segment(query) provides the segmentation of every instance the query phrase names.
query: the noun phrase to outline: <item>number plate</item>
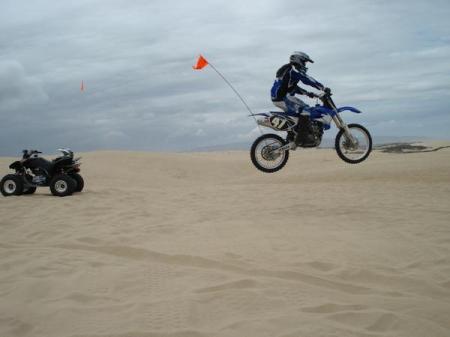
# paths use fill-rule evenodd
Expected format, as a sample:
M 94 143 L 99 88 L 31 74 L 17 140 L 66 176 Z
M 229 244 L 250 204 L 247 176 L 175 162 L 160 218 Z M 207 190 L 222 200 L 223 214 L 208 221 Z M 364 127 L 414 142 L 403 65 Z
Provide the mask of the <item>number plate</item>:
M 289 121 L 285 118 L 278 116 L 271 116 L 269 119 L 271 126 L 275 129 L 283 131 L 284 130 L 288 129 L 288 128 L 290 125 Z

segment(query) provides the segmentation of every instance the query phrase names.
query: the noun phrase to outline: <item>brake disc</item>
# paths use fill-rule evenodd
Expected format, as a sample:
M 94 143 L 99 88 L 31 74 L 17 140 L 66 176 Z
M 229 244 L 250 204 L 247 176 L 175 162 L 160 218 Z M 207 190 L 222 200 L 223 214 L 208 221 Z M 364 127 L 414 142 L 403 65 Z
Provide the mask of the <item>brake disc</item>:
M 277 151 L 277 147 L 276 147 L 268 145 L 262 149 L 261 154 L 264 159 L 268 161 L 273 161 L 277 159 L 281 154 Z

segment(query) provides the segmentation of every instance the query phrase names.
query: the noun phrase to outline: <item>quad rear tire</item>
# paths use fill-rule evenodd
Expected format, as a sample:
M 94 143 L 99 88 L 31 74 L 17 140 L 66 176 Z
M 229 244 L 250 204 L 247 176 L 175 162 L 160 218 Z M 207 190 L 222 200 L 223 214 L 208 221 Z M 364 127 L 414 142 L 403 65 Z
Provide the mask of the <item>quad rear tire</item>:
M 55 176 L 54 176 L 50 182 L 50 187 L 51 193 L 55 196 L 64 197 L 70 195 L 75 191 L 76 185 L 76 181 L 72 178 L 69 176 L 65 174 L 59 174 Z
M 80 174 L 76 173 L 72 173 L 71 175 L 70 173 L 70 177 L 75 180 L 76 184 L 76 187 L 74 192 L 80 192 L 83 190 L 84 186 L 84 180 Z

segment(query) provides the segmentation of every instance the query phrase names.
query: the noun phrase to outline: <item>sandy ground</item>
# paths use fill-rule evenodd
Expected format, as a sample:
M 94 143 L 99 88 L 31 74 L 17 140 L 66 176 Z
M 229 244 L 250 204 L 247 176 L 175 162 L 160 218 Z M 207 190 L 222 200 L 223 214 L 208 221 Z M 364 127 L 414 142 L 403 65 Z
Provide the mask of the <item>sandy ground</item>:
M 128 337 L 293 336 L 450 336 L 450 152 L 449 148 L 430 153 L 396 154 L 374 152 L 366 162 L 353 166 L 342 162 L 332 150 L 301 150 L 293 153 L 285 169 L 273 175 L 260 173 L 252 166 L 247 152 L 165 154 L 118 152 L 83 153 L 82 173 L 86 181 L 86 191 L 71 197 L 59 198 L 51 196 L 47 188 L 42 188 L 34 195 L 0 199 L 0 336 L 65 337 Z M 0 175 L 6 174 L 11 158 L 0 158 Z

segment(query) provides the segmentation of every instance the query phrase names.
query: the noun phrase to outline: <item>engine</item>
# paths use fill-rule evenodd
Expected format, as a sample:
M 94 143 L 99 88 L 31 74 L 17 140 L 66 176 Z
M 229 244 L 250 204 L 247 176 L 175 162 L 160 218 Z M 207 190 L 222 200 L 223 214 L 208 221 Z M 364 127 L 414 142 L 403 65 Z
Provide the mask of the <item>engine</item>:
M 35 184 L 39 185 L 44 184 L 47 182 L 48 173 L 43 169 L 39 168 L 34 168 L 36 169 L 32 169 L 34 176 L 32 179 L 32 183 Z
M 46 183 L 47 178 L 44 176 L 34 176 L 32 180 L 32 183 L 37 185 L 41 185 Z
M 324 132 L 323 123 L 322 123 L 318 121 L 312 121 L 311 124 L 312 133 L 314 137 L 315 141 L 315 144 L 312 146 L 316 147 L 319 146 L 322 140 L 322 137 Z

